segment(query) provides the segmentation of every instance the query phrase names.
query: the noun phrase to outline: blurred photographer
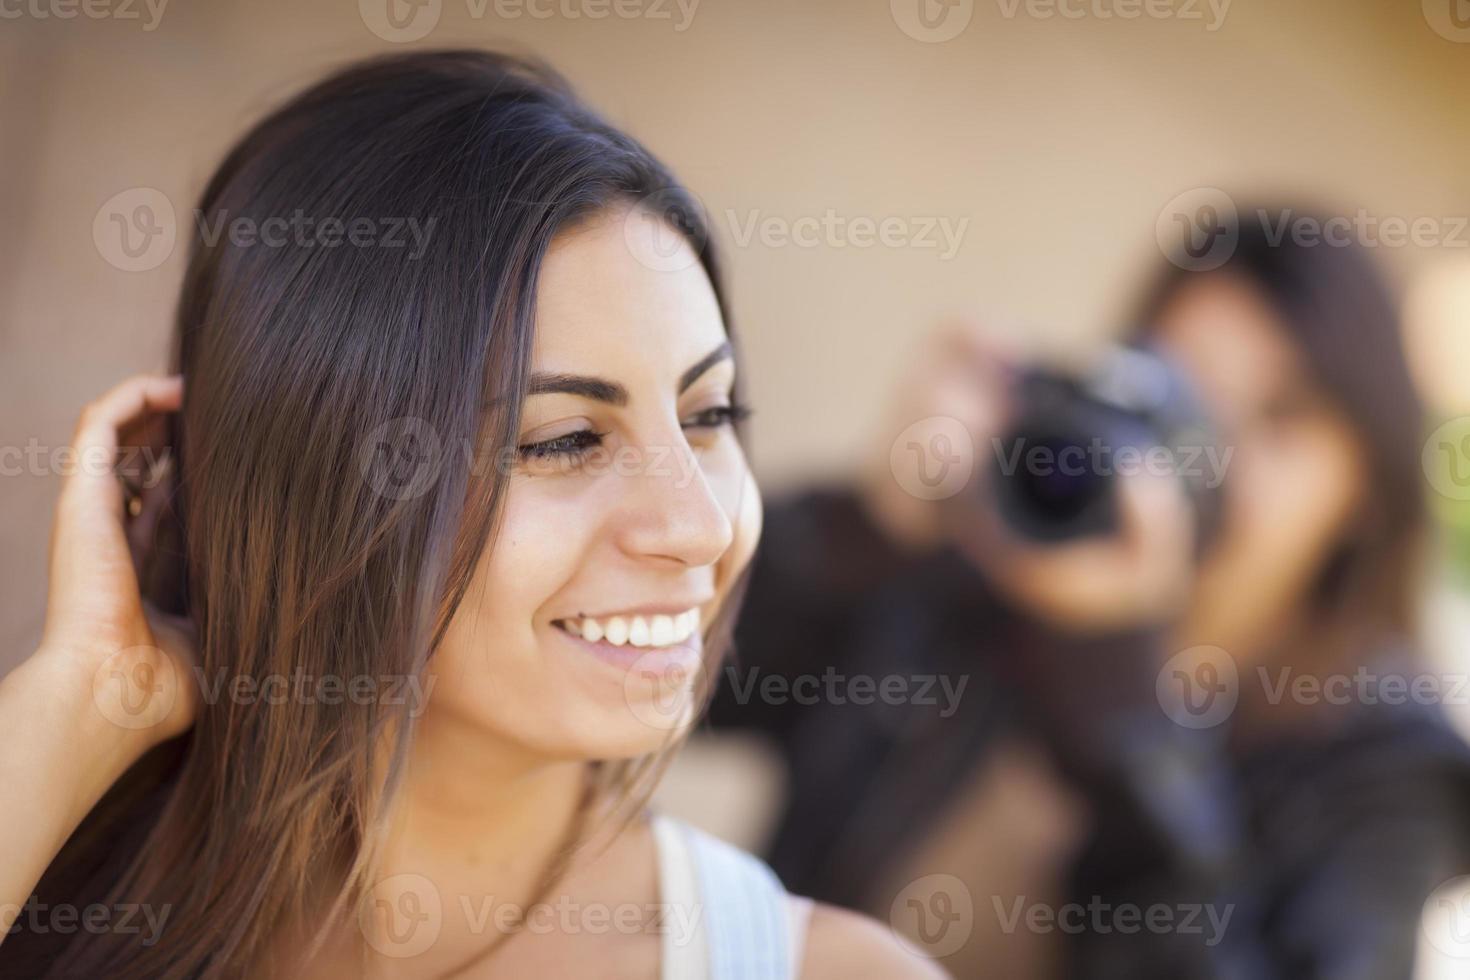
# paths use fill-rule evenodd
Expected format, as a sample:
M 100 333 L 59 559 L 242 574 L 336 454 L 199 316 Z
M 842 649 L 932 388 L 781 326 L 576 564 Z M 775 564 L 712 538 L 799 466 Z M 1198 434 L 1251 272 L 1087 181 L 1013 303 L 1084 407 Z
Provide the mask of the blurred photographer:
M 1470 849 L 1470 755 L 1430 702 L 1382 696 L 1320 697 L 1347 677 L 1408 680 L 1420 673 L 1412 638 L 1420 548 L 1427 530 L 1420 468 L 1421 414 L 1401 346 L 1393 298 L 1361 246 L 1302 245 L 1246 217 L 1230 261 L 1211 272 L 1170 266 L 1148 292 L 1123 347 L 1079 367 L 1041 371 L 972 324 L 940 330 L 904 388 L 893 442 L 860 490 L 819 490 L 771 506 L 729 670 L 712 716 L 717 725 L 755 727 L 775 738 L 789 766 L 788 798 L 769 858 L 795 890 L 885 914 L 916 886 L 954 889 L 935 911 L 968 901 L 975 925 L 961 945 L 931 947 L 957 975 L 1107 978 L 1408 978 L 1424 899 L 1463 869 Z M 941 680 L 950 700 L 826 698 L 814 704 L 761 696 L 752 675 L 795 679 L 835 672 L 844 677 Z M 1085 929 L 1027 929 L 1025 912 L 1031 905 L 1091 911 Z M 1123 929 L 1107 914 L 1120 909 L 1172 911 L 1177 927 Z

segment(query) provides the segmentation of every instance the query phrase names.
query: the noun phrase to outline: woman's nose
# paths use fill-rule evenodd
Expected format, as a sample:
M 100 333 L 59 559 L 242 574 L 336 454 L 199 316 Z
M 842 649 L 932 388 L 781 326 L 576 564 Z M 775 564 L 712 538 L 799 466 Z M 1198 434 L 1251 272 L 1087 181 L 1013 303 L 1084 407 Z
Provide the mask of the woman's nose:
M 624 482 L 625 494 L 619 516 L 619 538 L 622 549 L 633 557 L 664 559 L 693 567 L 712 565 L 727 551 L 733 540 L 733 524 L 694 452 L 681 435 L 667 448 L 641 446 L 636 464 Z

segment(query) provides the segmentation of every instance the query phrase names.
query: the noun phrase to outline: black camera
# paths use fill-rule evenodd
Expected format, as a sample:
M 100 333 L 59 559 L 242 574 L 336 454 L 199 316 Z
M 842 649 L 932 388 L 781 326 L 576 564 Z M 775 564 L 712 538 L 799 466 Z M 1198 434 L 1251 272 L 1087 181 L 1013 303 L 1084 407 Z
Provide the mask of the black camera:
M 1119 478 L 1137 472 L 1173 474 L 1182 480 L 1199 518 L 1202 543 L 1218 522 L 1220 487 L 1229 458 L 1220 448 L 1214 428 L 1187 379 L 1172 363 L 1151 350 L 1135 346 L 1111 347 L 1082 373 L 1033 368 L 1022 371 L 1015 384 L 1016 410 L 1007 433 L 996 440 L 991 488 L 1001 518 L 1017 535 L 1040 543 L 1057 543 L 1118 530 L 1117 485 Z

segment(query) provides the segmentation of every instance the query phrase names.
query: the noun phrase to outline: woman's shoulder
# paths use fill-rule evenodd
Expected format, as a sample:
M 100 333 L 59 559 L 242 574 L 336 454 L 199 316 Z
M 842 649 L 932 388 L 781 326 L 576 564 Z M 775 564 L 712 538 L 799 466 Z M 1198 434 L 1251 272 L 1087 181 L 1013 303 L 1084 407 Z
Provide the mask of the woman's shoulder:
M 800 980 L 844 980 L 867 977 L 924 980 L 949 976 L 934 960 L 912 953 L 888 927 L 869 917 L 849 910 L 819 903 L 814 906 L 810 916 L 806 940 L 806 950 L 799 974 Z
M 889 929 L 864 915 L 790 895 L 767 865 L 753 855 L 692 826 L 662 815 L 652 822 L 659 857 L 662 900 L 674 908 L 695 908 L 703 913 L 696 929 L 665 949 L 668 965 L 712 963 L 720 965 L 710 976 L 792 976 L 807 980 L 860 977 L 921 978 L 946 976 L 932 961 L 910 952 Z M 686 975 L 677 969 L 670 975 Z

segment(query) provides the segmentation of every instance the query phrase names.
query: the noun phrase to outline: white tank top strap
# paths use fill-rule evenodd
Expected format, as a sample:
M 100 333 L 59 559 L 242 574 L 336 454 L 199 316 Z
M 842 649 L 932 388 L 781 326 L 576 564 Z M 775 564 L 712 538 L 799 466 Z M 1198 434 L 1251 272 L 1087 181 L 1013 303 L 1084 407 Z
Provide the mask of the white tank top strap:
M 815 901 L 809 897 L 787 895 L 791 943 L 790 968 L 789 978 L 795 980 L 800 976 L 805 948 L 805 942 Z
M 657 814 L 651 821 L 659 859 L 660 902 L 665 906 L 661 975 L 664 980 L 797 980 L 812 901 L 788 895 L 771 869 L 756 858 L 687 824 Z

